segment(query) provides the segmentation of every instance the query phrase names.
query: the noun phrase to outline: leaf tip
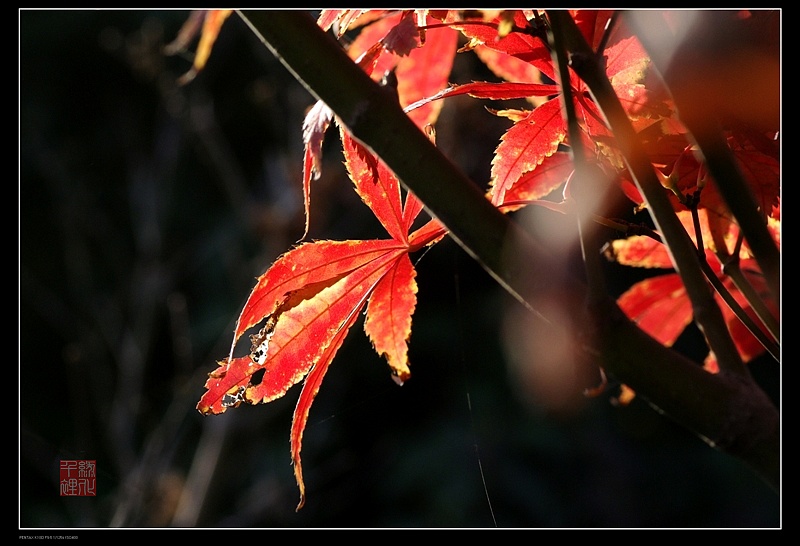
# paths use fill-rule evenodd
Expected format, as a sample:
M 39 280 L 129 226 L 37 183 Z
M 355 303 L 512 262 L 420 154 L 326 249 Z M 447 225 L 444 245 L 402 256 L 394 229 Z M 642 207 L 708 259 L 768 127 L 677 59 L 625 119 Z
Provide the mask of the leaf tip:
M 195 406 L 199 413 L 205 416 L 224 412 L 224 409 L 219 412 L 215 411 L 213 407 L 201 401 Z
M 293 460 L 294 471 L 296 479 L 300 494 L 300 498 L 297 506 L 295 510 L 297 512 L 302 509 L 305 503 L 305 490 L 303 478 L 302 473 L 302 468 L 300 463 L 299 454 L 296 460 Z
M 400 371 L 392 369 L 391 379 L 399 386 L 403 386 L 403 385 L 411 376 L 410 372 Z

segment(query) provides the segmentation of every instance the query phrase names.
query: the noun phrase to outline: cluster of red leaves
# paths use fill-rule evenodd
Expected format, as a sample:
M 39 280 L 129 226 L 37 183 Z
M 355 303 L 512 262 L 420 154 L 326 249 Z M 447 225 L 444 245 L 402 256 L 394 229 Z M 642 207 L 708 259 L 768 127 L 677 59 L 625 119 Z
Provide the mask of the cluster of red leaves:
M 365 306 L 364 330 L 378 353 L 385 357 L 398 384 L 409 378 L 408 345 L 417 289 L 410 254 L 441 239 L 447 230 L 434 219 L 413 232 L 412 227 L 423 206 L 411 192 L 403 197 L 399 181 L 381 161 L 353 139 L 323 102 L 311 108 L 304 122 L 305 155 L 302 176 L 308 229 L 311 181 L 319 176 L 322 139 L 331 122 L 338 125 L 347 169 L 356 192 L 377 217 L 390 238 L 379 240 L 319 241 L 301 244 L 278 258 L 258 280 L 237 321 L 230 353 L 210 375 L 198 408 L 204 414 L 221 413 L 244 402 L 255 404 L 281 398 L 293 384 L 303 382 L 291 430 L 291 455 L 303 505 L 305 498 L 300 456 L 302 437 L 311 405 L 331 361 Z M 496 149 L 486 198 L 506 212 L 537 202 L 565 185 L 573 169 L 560 89 L 556 84 L 556 72 L 545 36 L 543 14 L 532 11 L 442 11 L 323 10 L 317 24 L 339 36 L 359 29 L 347 52 L 376 81 L 393 70 L 400 104 L 421 130 L 434 123 L 444 98 L 463 94 L 482 99 L 528 99 L 533 108 L 494 111 L 512 122 Z M 681 195 L 689 195 L 702 187 L 699 209 L 707 260 L 747 312 L 752 312 L 743 296 L 723 275 L 714 245 L 724 245 L 726 254 L 732 252 L 738 231 L 712 180 L 694 154 L 672 103 L 649 69 L 650 61 L 639 40 L 618 23 L 606 34 L 611 11 L 582 10 L 571 12 L 588 43 L 597 48 L 602 44 L 608 78 L 651 155 L 654 166 L 674 196 L 674 206 L 692 235 L 694 227 Z M 692 320 L 691 306 L 676 273 L 639 282 L 619 298 L 620 307 L 647 332 L 666 345 L 671 345 Z M 583 82 L 572 72 L 569 84 L 588 159 L 608 173 L 637 206 L 645 206 L 614 145 L 613 135 Z M 777 149 L 761 131 L 756 139 L 752 130 L 730 131 L 730 144 L 765 212 L 779 245 L 779 164 Z M 623 264 L 640 267 L 673 267 L 664 245 L 652 238 L 636 236 L 613 242 L 614 258 Z M 474 51 L 502 82 L 448 83 L 459 37 L 466 37 L 466 45 L 458 51 Z M 229 10 L 205 12 L 201 42 L 193 70 L 200 70 Z M 732 334 L 745 361 L 763 352 L 763 348 L 723 304 Z M 238 342 L 247 331 L 261 324 L 259 333 L 252 335 L 249 355 L 233 356 Z M 739 254 L 756 287 L 761 286 L 756 265 L 744 244 Z M 185 46 L 203 15 L 191 19 L 175 44 Z M 712 355 L 705 365 L 714 371 Z M 571 195 L 565 190 L 564 211 Z

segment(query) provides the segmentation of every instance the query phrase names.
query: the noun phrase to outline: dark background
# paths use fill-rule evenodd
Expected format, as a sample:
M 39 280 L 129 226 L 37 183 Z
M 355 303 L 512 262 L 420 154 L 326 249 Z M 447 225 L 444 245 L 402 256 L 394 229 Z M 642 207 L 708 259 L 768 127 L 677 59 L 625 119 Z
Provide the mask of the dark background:
M 302 119 L 313 99 L 233 15 L 225 24 L 205 71 L 185 87 L 176 82 L 190 67 L 190 56 L 166 56 L 161 52 L 189 15 L 187 11 L 19 11 L 19 528 L 56 529 L 124 527 L 290 528 L 483 527 L 779 527 L 781 498 L 741 463 L 713 449 L 637 400 L 623 409 L 612 404 L 614 390 L 566 412 L 539 406 L 507 363 L 501 340 L 501 317 L 510 300 L 484 272 L 449 239 L 417 261 L 419 298 L 409 347 L 413 378 L 400 389 L 391 381 L 386 363 L 373 352 L 359 321 L 335 359 L 312 408 L 302 452 L 307 491 L 307 506 L 295 513 L 298 493 L 289 461 L 289 428 L 299 386 L 268 405 L 244 406 L 220 416 L 203 417 L 195 410 L 207 375 L 227 353 L 235 319 L 256 277 L 302 236 L 304 220 L 301 195 Z M 312 186 L 311 238 L 350 239 L 382 236 L 373 217 L 350 188 L 334 138 L 326 144 L 323 177 Z M 439 144 L 477 183 L 486 184 L 492 152 L 508 123 L 485 112 L 484 104 L 466 98 L 448 100 L 439 122 Z M 97 497 L 59 497 L 59 460 L 95 459 L 98 473 Z M 452 81 L 490 78 L 472 56 L 459 55 Z M 776 397 L 778 363 L 761 358 L 752 368 Z M 610 269 L 620 291 L 633 279 L 630 272 Z M 678 346 L 690 352 L 698 335 L 689 331 Z

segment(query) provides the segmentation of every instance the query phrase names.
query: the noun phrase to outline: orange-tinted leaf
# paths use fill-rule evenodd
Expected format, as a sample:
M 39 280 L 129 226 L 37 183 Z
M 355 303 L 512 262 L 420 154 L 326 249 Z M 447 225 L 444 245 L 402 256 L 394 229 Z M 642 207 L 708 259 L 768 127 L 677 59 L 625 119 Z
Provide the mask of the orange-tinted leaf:
M 750 331 L 733 312 L 728 305 L 722 302 L 721 297 L 717 296 L 725 320 L 735 344 L 744 362 L 748 362 L 754 358 L 764 353 L 766 349 L 763 345 Z M 748 281 L 775 318 L 779 318 L 779 310 L 763 277 L 759 272 L 755 260 L 743 260 L 740 266 Z M 730 279 L 726 279 L 725 284 L 733 296 L 745 311 L 753 320 L 754 324 L 761 324 L 755 312 L 750 305 L 746 297 L 738 290 Z M 766 328 L 763 333 L 767 334 Z
M 648 68 L 650 64 L 650 59 L 637 39 L 631 36 L 611 46 L 606 49 L 607 69 L 609 79 L 617 94 L 623 106 L 628 112 L 639 109 L 636 105 L 646 102 L 643 97 L 646 93 L 644 83 Z
M 775 206 L 779 204 L 780 188 L 780 163 L 778 159 L 756 150 L 747 150 L 735 147 L 734 152 L 741 169 L 752 190 L 758 205 L 766 216 L 770 214 Z
M 685 292 L 680 276 L 676 274 L 667 274 L 641 281 L 637 283 L 619 297 L 618 303 L 623 312 L 641 328 L 661 343 L 670 347 L 691 322 L 693 317 L 691 304 Z
M 451 66 L 455 46 L 449 56 L 444 48 L 445 40 L 440 39 L 445 35 L 439 32 L 424 54 L 419 53 L 420 49 L 415 49 L 404 59 L 388 50 L 384 41 L 393 32 L 417 32 L 413 18 L 400 18 L 399 13 L 383 17 L 383 10 L 323 10 L 316 23 L 326 31 L 335 23 L 340 36 L 356 21 L 360 24 L 370 22 L 358 36 L 347 52 L 369 76 L 379 79 L 386 71 L 396 67 L 398 60 L 402 66 L 397 68 L 399 98 L 402 104 L 416 100 L 430 89 L 431 93 L 444 85 Z M 304 152 L 303 173 L 303 191 L 306 222 L 303 238 L 308 234 L 310 220 L 310 182 L 319 178 L 321 171 L 321 152 L 323 140 L 334 114 L 322 101 L 318 101 L 308 112 L 303 123 Z M 422 124 L 434 122 L 440 107 L 431 107 L 411 117 Z M 420 57 L 427 70 L 414 69 Z M 426 56 L 432 56 L 437 59 L 436 64 L 425 62 Z M 454 45 L 456 32 L 446 28 L 450 33 Z M 394 31 L 401 22 L 405 25 L 403 29 Z M 423 73 L 429 74 L 425 79 L 419 76 Z M 365 160 L 371 160 L 364 155 Z
M 348 29 L 352 23 L 368 10 L 358 9 L 327 10 L 322 10 L 317 21 L 318 26 L 326 31 L 336 24 L 336 34 L 341 37 Z
M 404 254 L 404 249 L 395 249 L 376 260 L 353 271 L 341 279 L 279 315 L 266 347 L 264 365 L 265 373 L 260 383 L 246 389 L 245 400 L 253 404 L 268 402 L 284 395 L 287 390 L 302 379 L 325 355 L 332 342 L 352 315 L 357 315 L 363 307 L 370 292 L 374 289 L 375 285 L 399 256 Z
M 423 208 L 423 204 L 410 190 L 406 195 L 406 200 L 403 209 L 403 227 L 405 232 L 408 233 Z
M 566 136 L 565 125 L 561 116 L 560 100 L 556 99 L 551 100 L 534 109 L 525 120 L 515 123 L 503 136 L 492 163 L 491 198 L 495 205 L 503 202 L 505 193 L 526 173 L 533 170 L 547 157 L 552 155 Z
M 502 22 L 502 14 L 492 20 L 494 27 L 487 25 L 483 20 L 459 22 L 460 16 L 458 12 L 452 10 L 444 21 L 455 23 L 453 27 L 458 29 L 476 45 L 482 44 L 517 58 L 534 66 L 549 78 L 555 82 L 555 75 L 550 50 L 539 36 L 535 36 L 533 32 L 511 32 L 501 37 L 498 29 Z M 531 29 L 531 25 L 528 21 L 523 11 L 514 11 L 513 16 L 513 22 L 518 28 Z
M 569 10 L 577 26 L 592 49 L 596 49 L 600 42 L 606 30 L 606 27 L 614 10 L 590 10 L 583 9 L 579 10 Z
M 380 10 L 367 10 L 367 15 L 371 18 L 369 24 L 363 27 L 347 49 L 348 56 L 352 59 L 359 59 L 367 52 L 371 51 L 375 59 L 366 72 L 371 75 L 374 80 L 380 80 L 385 73 L 394 69 L 401 57 L 389 51 L 383 46 L 383 40 L 401 20 L 402 16 L 401 12 L 393 13 L 387 13 Z
M 454 96 L 466 94 L 476 98 L 500 100 L 526 98 L 533 96 L 542 97 L 552 95 L 558 92 L 558 87 L 551 84 L 524 83 L 510 82 L 497 83 L 493 82 L 474 82 L 460 85 L 453 85 L 443 89 L 432 95 L 423 98 L 405 108 L 406 113 L 426 105 L 432 101 Z
M 509 82 L 541 84 L 541 72 L 533 65 L 523 61 L 518 58 L 498 50 L 490 48 L 484 45 L 480 45 L 472 49 L 475 53 L 488 68 L 497 76 Z
M 392 371 L 394 380 L 401 384 L 410 378 L 407 354 L 407 341 L 411 332 L 411 319 L 416 303 L 417 286 L 415 280 L 416 273 L 407 253 L 395 261 L 391 269 L 381 278 L 371 295 L 369 300 L 364 328 L 378 354 L 385 356 Z
M 665 245 L 649 237 L 643 236 L 632 236 L 625 239 L 614 240 L 612 243 L 613 255 L 614 259 L 619 263 L 623 265 L 648 268 L 671 268 L 672 264 L 671 259 Z
M 270 401 L 282 396 L 292 386 L 301 380 L 324 354 L 336 334 L 351 314 L 356 314 L 365 304 L 370 291 L 398 257 L 405 254 L 405 249 L 396 247 L 386 250 L 376 257 L 347 273 L 330 278 L 327 274 L 317 277 L 308 274 L 292 275 L 287 282 L 280 282 L 288 264 L 279 260 L 263 277 L 276 281 L 281 288 L 259 291 L 272 295 L 261 299 L 270 302 L 276 293 L 282 293 L 280 300 L 268 314 L 267 323 L 258 336 L 252 336 L 251 354 L 222 361 L 206 383 L 207 390 L 197 407 L 202 413 L 219 413 L 244 401 L 253 404 Z M 309 243 L 295 250 L 300 251 L 328 245 Z M 259 381 L 251 384 L 252 375 L 261 369 L 265 370 Z M 313 260 L 314 253 L 298 252 L 306 259 Z M 312 278 L 322 279 L 309 285 Z M 377 241 L 349 242 L 351 243 L 372 243 Z M 241 316 L 237 331 L 242 329 Z M 306 264 L 305 269 L 313 269 Z
M 726 234 L 737 231 L 736 225 L 725 201 L 719 191 L 718 183 L 706 170 L 692 151 L 686 135 L 666 135 L 658 138 L 645 140 L 646 148 L 655 165 L 661 172 L 672 176 L 679 191 L 685 195 L 693 194 L 698 190 L 700 182 L 704 182 L 698 207 L 701 212 L 709 214 L 713 230 Z M 768 154 L 748 147 L 744 148 L 733 139 L 729 139 L 730 146 L 741 170 L 757 202 L 765 217 L 771 214 L 778 201 L 780 193 L 780 161 Z M 669 192 L 668 196 L 678 214 L 686 211 L 686 207 L 678 201 L 677 197 Z M 625 192 L 633 201 L 641 203 L 641 195 L 629 186 Z
M 642 281 L 636 284 L 617 299 L 621 309 L 645 331 L 660 342 L 668 346 L 672 345 L 692 319 L 691 303 L 678 274 L 668 274 Z M 764 346 L 745 325 L 719 294 L 715 294 L 715 298 L 721 310 L 732 339 L 743 361 L 748 362 L 766 351 Z M 741 263 L 741 270 L 774 317 L 779 317 L 779 311 L 754 260 L 744 259 Z M 744 311 L 757 325 L 761 324 L 759 319 L 746 298 L 731 280 L 722 273 L 722 266 L 711 251 L 706 251 L 706 258 L 711 268 L 718 276 L 725 287 Z M 704 368 L 712 373 L 719 371 L 715 355 L 711 351 L 704 361 Z M 761 327 L 765 335 L 770 336 L 762 324 Z
M 303 435 L 313 401 L 319 391 L 322 381 L 333 359 L 341 346 L 351 327 L 358 317 L 358 313 L 352 313 L 345 321 L 334 335 L 330 343 L 320 357 L 317 363 L 310 371 L 303 385 L 293 416 L 292 426 L 290 434 L 290 448 L 294 472 L 300 495 L 300 500 L 295 510 L 300 510 L 305 502 L 305 488 L 302 470 L 301 453 Z
M 179 81 L 184 84 L 192 80 L 204 67 L 211 53 L 213 45 L 216 41 L 222 25 L 232 12 L 229 8 L 220 10 L 193 10 L 188 19 L 182 26 L 174 40 L 165 46 L 165 52 L 169 55 L 185 51 L 192 40 L 200 33 L 200 38 L 193 62 L 192 69 L 182 76 Z
M 251 357 L 249 355 L 227 360 L 218 361 L 218 367 L 215 371 L 210 373 L 205 385 L 206 390 L 197 405 L 197 409 L 203 414 L 219 414 L 225 412 L 228 408 L 237 406 L 244 401 L 243 397 L 252 375 L 255 371 Z
M 406 11 L 402 13 L 399 23 L 395 24 L 381 41 L 386 50 L 400 56 L 408 55 L 411 51 L 419 46 L 419 33 L 416 23 L 416 18 L 413 12 Z
M 409 252 L 414 252 L 426 246 L 434 244 L 443 238 L 449 232 L 440 221 L 434 218 L 424 225 L 412 233 L 409 237 Z
M 683 329 L 682 324 L 691 320 L 691 304 L 677 274 L 668 274 L 637 283 L 618 300 L 620 307 L 646 331 L 663 343 L 670 345 Z M 747 299 L 724 273 L 722 266 L 713 249 L 724 247 L 723 256 L 728 255 L 735 248 L 738 230 L 727 232 L 719 231 L 719 222 L 709 222 L 709 218 L 720 220 L 717 216 L 708 214 L 706 210 L 702 209 L 698 211 L 705 251 L 706 262 L 740 306 L 753 320 L 753 324 L 761 324 Z M 665 245 L 648 237 L 635 236 L 613 242 L 614 258 L 621 264 L 642 267 L 672 267 Z M 742 322 L 718 293 L 715 296 L 733 340 L 743 361 L 747 362 L 765 351 L 764 346 Z M 741 270 L 774 316 L 778 318 L 778 309 L 755 262 L 750 256 L 747 246 L 743 244 L 739 254 Z M 693 241 L 697 244 L 692 215 L 689 211 L 677 212 L 680 220 Z M 705 362 L 706 370 L 717 372 L 717 363 L 713 354 L 709 354 Z M 763 327 L 765 335 L 769 336 L 768 332 Z M 774 219 L 773 224 L 780 224 Z
M 231 14 L 233 10 L 229 9 L 223 9 L 219 10 L 207 10 L 200 39 L 194 61 L 194 68 L 198 71 L 204 67 L 207 60 L 210 55 L 213 45 L 216 41 L 222 26 L 225 21 Z
M 317 24 L 322 30 L 326 31 L 342 16 L 344 12 L 351 11 L 348 10 L 322 9 L 320 13 L 317 20 Z
M 642 130 L 645 120 L 671 116 L 673 111 L 660 78 L 653 76 L 650 70 L 650 61 L 649 56 L 640 42 L 630 31 L 623 18 L 617 18 L 612 28 L 606 28 L 613 11 L 607 10 L 574 10 L 571 14 L 594 50 L 599 46 L 603 38 L 608 39 L 604 53 L 607 75 L 624 109 L 628 112 L 635 127 Z
M 424 10 L 417 10 L 415 16 L 412 12 L 386 14 L 363 28 L 348 49 L 348 55 L 353 59 L 358 59 L 361 67 L 377 81 L 386 73 L 394 69 L 398 84 L 397 91 L 400 104 L 404 107 L 438 91 L 447 84 L 457 46 L 458 32 L 449 28 L 438 28 L 425 31 L 424 47 L 416 47 L 423 44 L 422 35 L 417 28 L 420 20 L 425 21 Z M 425 105 L 410 117 L 421 128 L 437 119 L 441 104 Z M 370 10 L 370 15 L 381 10 Z M 369 55 L 369 61 L 365 61 L 365 55 Z

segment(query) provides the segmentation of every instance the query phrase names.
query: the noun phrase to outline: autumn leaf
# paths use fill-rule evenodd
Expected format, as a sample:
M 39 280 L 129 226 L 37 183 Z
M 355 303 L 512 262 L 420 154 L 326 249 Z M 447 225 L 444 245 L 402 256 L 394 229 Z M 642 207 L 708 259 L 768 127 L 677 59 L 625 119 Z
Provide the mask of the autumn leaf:
M 543 84 L 540 71 L 532 64 L 525 62 L 518 58 L 495 49 L 482 45 L 477 45 L 471 49 L 485 65 L 497 76 L 506 82 L 527 83 Z
M 599 10 L 583 9 L 581 10 L 569 10 L 572 16 L 575 21 L 576 25 L 580 30 L 587 42 L 592 48 L 596 50 L 600 43 L 614 13 L 614 10 Z
M 643 280 L 637 283 L 619 297 L 618 303 L 627 316 L 641 328 L 665 346 L 672 346 L 679 336 L 693 320 L 691 303 L 687 296 L 679 274 L 668 274 Z
M 435 28 L 425 31 L 425 45 L 413 50 L 399 61 L 395 69 L 395 74 L 398 81 L 398 99 L 401 107 L 405 107 L 428 95 L 432 95 L 447 84 L 454 62 L 458 38 L 458 33 L 451 28 Z M 415 110 L 408 115 L 416 125 L 421 128 L 436 122 L 443 105 L 440 101 Z M 432 23 L 434 21 L 428 16 L 425 22 Z
M 499 13 L 489 21 L 485 21 L 482 17 L 463 19 L 462 14 L 455 10 L 451 10 L 447 15 L 444 22 L 450 24 L 470 40 L 469 47 L 474 47 L 482 45 L 514 57 L 533 66 L 552 81 L 556 80 L 549 48 L 543 39 L 544 34 L 533 27 L 533 23 L 529 22 L 525 12 L 521 10 L 514 10 L 511 16 L 511 20 L 517 28 L 530 30 L 527 32 L 512 32 L 501 35 L 499 30 L 504 21 L 508 21 L 507 15 Z
M 393 262 L 392 268 L 383 275 L 370 296 L 364 328 L 376 351 L 381 355 L 385 356 L 391 368 L 395 381 L 401 385 L 410 378 L 407 354 L 408 350 L 407 341 L 411 332 L 411 319 L 416 303 L 417 286 L 414 279 L 416 272 L 407 254 L 405 254 Z
M 687 212 L 685 199 L 691 197 L 700 214 L 707 216 L 702 224 L 705 228 L 704 242 L 730 240 L 738 233 L 738 226 L 718 188 L 718 183 L 705 168 L 686 135 L 675 134 L 651 136 L 649 130 L 641 133 L 644 146 L 662 180 L 668 179 L 673 188 L 666 194 L 677 213 Z M 753 144 L 754 135 L 734 131 L 728 139 L 730 149 L 765 219 L 775 215 L 775 211 L 778 206 L 780 193 L 780 161 L 770 151 L 759 146 L 759 141 Z M 640 207 L 644 207 L 644 200 L 632 181 L 623 175 L 621 185 L 625 194 Z
M 345 129 L 340 126 L 340 136 L 342 140 L 346 166 L 357 191 L 363 200 L 370 208 L 387 232 L 397 241 L 407 242 L 407 230 L 404 225 L 401 198 L 401 190 L 399 182 L 392 172 L 370 152 L 350 136 Z
M 574 167 L 571 156 L 566 152 L 557 152 L 549 156 L 545 157 L 536 169 L 526 172 L 500 197 L 495 197 L 498 201 L 497 206 L 506 213 L 530 204 L 537 204 L 561 212 L 566 212 L 559 202 L 545 201 L 544 198 L 563 185 L 573 171 Z
M 680 277 L 676 272 L 646 279 L 635 284 L 618 298 L 618 304 L 628 317 L 651 336 L 666 346 L 672 346 L 685 329 L 693 320 L 693 316 L 691 304 Z M 729 331 L 743 361 L 748 362 L 766 351 L 764 346 L 742 322 L 719 295 L 715 295 Z M 745 297 L 730 278 L 724 277 L 721 272 L 721 266 L 713 253 L 707 252 L 707 259 L 719 276 L 724 286 L 732 295 L 747 314 L 757 323 L 758 317 Z M 750 281 L 764 298 L 773 313 L 777 315 L 777 307 L 769 302 L 769 292 L 761 275 L 748 273 L 756 267 L 755 260 L 746 260 L 741 263 Z M 708 353 L 703 366 L 710 372 L 718 372 L 716 360 L 713 353 Z
M 404 11 L 401 15 L 400 21 L 394 25 L 381 42 L 386 50 L 401 56 L 405 56 L 420 45 L 420 34 L 417 25 L 417 19 L 411 11 Z
M 729 306 L 723 305 L 722 310 L 723 316 L 743 361 L 748 362 L 764 353 L 764 347 L 759 341 L 742 322 L 737 315 L 733 313 Z M 765 304 L 774 317 L 779 317 L 779 311 L 762 276 L 758 272 L 755 260 L 746 260 L 741 263 L 742 270 L 748 281 Z M 726 279 L 725 284 L 739 304 L 753 321 L 758 323 L 758 318 L 749 301 L 735 286 L 730 280 Z M 715 356 L 711 351 L 704 361 L 704 368 L 710 372 L 715 373 L 719 371 Z
M 401 385 L 411 377 L 408 359 L 408 343 L 417 294 L 416 273 L 408 254 L 440 240 L 447 231 L 437 221 L 431 220 L 413 233 L 408 234 L 423 206 L 413 194 L 407 194 L 404 203 L 399 181 L 385 164 L 360 144 L 340 124 L 339 131 L 347 170 L 355 190 L 389 234 L 389 239 L 308 242 L 299 245 L 278 258 L 266 272 L 259 277 L 237 320 L 229 354 L 209 376 L 197 408 L 202 414 L 218 414 L 244 403 L 252 404 L 265 403 L 281 397 L 295 384 L 303 382 L 290 433 L 291 456 L 300 493 L 299 510 L 306 500 L 301 461 L 302 437 L 311 407 L 324 376 L 352 326 L 365 309 L 364 330 L 379 355 L 385 357 L 395 381 Z M 257 332 L 250 335 L 248 354 L 237 355 L 237 345 L 244 335 L 257 327 Z
M 502 83 L 488 82 L 472 82 L 464 84 L 449 86 L 432 95 L 424 97 L 404 109 L 409 113 L 433 101 L 449 97 L 466 94 L 475 98 L 499 100 L 522 98 L 533 96 L 547 96 L 558 92 L 557 86 L 550 84 L 507 82 Z
M 339 37 L 343 36 L 354 22 L 367 12 L 376 10 L 350 9 L 332 10 L 334 9 L 325 9 L 321 11 L 317 21 L 318 26 L 324 30 L 328 30 L 335 26 L 335 34 Z M 375 16 L 379 15 L 377 12 Z

